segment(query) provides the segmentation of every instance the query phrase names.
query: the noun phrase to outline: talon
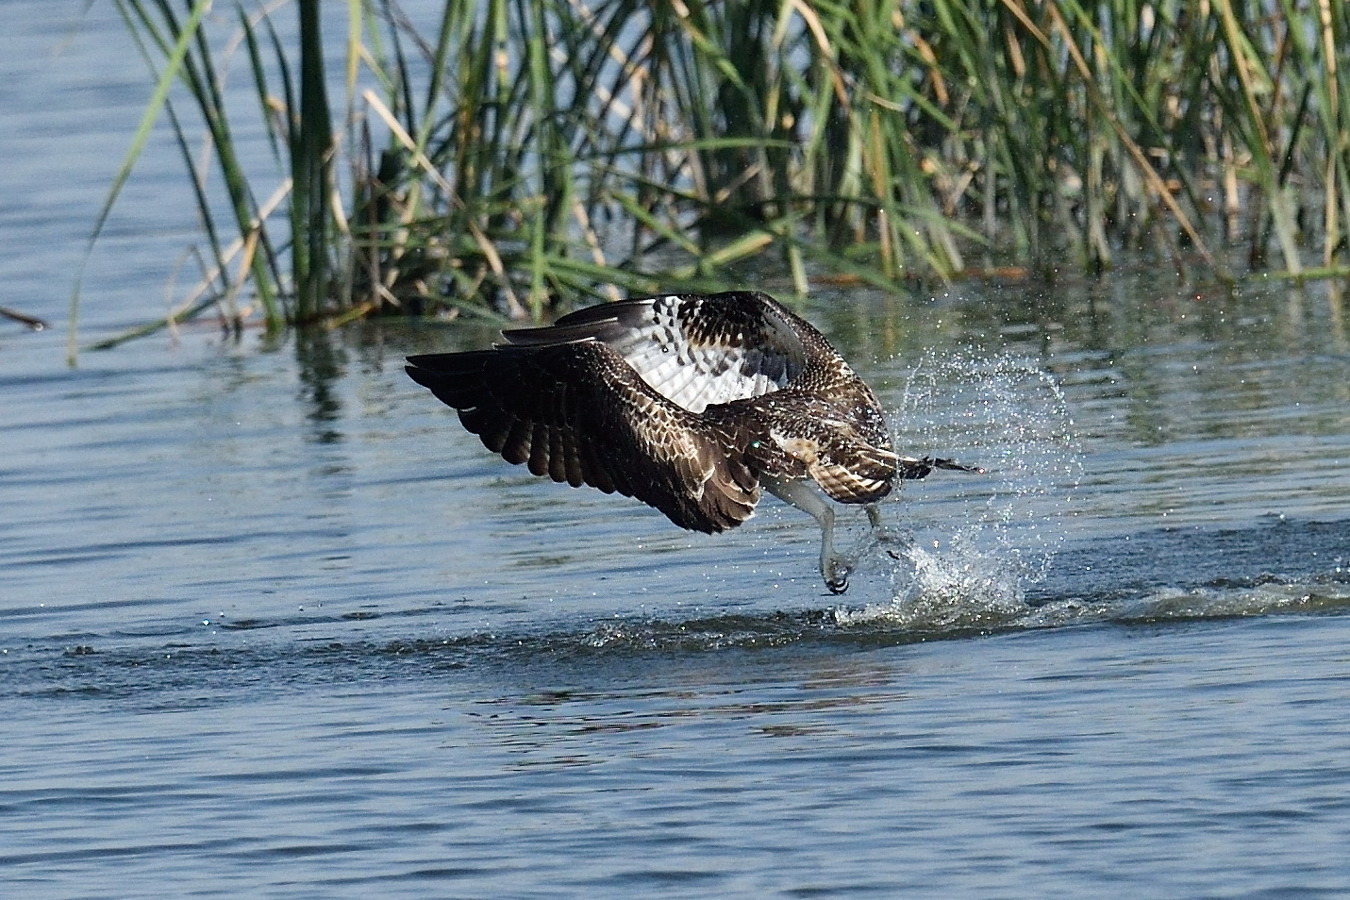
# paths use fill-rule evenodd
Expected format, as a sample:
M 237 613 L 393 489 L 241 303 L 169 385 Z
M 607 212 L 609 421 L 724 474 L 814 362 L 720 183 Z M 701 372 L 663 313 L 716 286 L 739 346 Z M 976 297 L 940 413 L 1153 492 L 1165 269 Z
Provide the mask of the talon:
M 846 560 L 840 557 L 835 557 L 827 560 L 822 560 L 821 567 L 821 574 L 829 591 L 833 594 L 842 594 L 848 589 L 851 566 Z

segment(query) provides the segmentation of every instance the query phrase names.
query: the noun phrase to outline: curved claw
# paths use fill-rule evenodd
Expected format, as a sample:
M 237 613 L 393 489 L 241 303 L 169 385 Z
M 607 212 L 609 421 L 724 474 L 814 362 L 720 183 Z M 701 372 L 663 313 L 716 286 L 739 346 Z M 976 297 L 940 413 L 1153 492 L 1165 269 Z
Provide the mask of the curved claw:
M 841 594 L 848 590 L 851 568 L 845 560 L 837 557 L 832 557 L 828 559 L 822 559 L 821 572 L 828 590 L 833 594 Z

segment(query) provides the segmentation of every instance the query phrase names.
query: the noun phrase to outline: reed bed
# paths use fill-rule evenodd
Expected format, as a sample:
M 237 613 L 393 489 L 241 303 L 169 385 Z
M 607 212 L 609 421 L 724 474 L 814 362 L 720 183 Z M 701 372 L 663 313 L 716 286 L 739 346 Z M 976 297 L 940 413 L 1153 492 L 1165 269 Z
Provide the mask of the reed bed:
M 1338 0 L 895 0 L 706 3 L 695 0 L 447 0 L 432 27 L 414 25 L 395 2 L 348 1 L 339 20 L 311 0 L 209 13 L 207 0 L 116 0 L 159 86 L 118 183 L 129 173 L 149 123 L 162 116 L 177 135 L 205 227 L 203 278 L 178 315 L 215 307 L 237 320 L 245 291 L 272 327 L 378 313 L 447 310 L 537 318 L 560 301 L 734 283 L 748 264 L 777 268 L 789 293 L 827 275 L 889 285 L 912 279 L 947 281 L 1005 265 L 1048 276 L 1061 269 L 1101 271 L 1123 252 L 1154 252 L 1174 267 L 1230 280 L 1257 268 L 1293 277 L 1346 275 L 1350 187 L 1350 85 L 1339 49 L 1350 45 L 1350 7 Z M 244 153 L 231 135 L 241 96 L 264 120 L 272 154 Z

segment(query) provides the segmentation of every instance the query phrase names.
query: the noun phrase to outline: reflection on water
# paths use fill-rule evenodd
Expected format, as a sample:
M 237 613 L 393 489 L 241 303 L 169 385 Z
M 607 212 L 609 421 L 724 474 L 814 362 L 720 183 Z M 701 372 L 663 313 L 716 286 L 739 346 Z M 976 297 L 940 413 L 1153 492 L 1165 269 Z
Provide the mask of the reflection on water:
M 297 335 L 295 339 L 295 352 L 302 389 L 301 401 L 308 407 L 306 416 L 314 431 L 314 439 L 322 444 L 341 440 L 341 431 L 331 426 L 341 419 L 342 404 L 334 386 L 343 373 L 345 351 L 334 343 L 332 334 L 326 329 L 316 328 Z

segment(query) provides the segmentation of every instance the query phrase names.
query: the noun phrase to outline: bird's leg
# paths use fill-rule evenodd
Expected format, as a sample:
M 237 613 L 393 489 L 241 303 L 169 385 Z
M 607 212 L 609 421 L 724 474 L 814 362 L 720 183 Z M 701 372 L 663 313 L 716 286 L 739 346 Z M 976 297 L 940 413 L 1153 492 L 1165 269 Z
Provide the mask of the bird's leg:
M 871 503 L 864 506 L 873 534 L 873 539 L 879 544 L 905 543 L 906 539 L 903 533 L 886 525 L 883 519 L 880 503 Z
M 761 476 L 761 480 L 767 490 L 785 502 L 814 517 L 822 529 L 822 540 L 820 563 L 820 570 L 827 587 L 832 593 L 839 594 L 847 590 L 851 564 L 844 556 L 835 553 L 833 543 L 835 514 L 828 502 L 812 488 L 810 482 L 800 479 L 780 479 Z M 869 519 L 873 514 L 869 506 Z
M 879 546 L 884 548 L 886 554 L 893 559 L 900 561 L 912 545 L 912 538 L 901 531 L 887 526 L 883 520 L 879 503 L 865 504 L 865 509 L 872 531 L 873 546 Z M 886 545 L 901 545 L 900 551 L 891 548 Z

